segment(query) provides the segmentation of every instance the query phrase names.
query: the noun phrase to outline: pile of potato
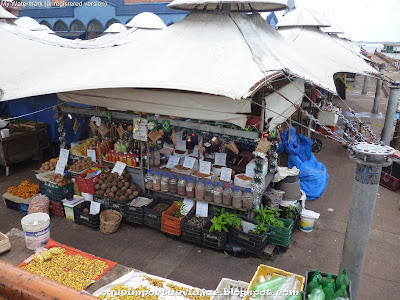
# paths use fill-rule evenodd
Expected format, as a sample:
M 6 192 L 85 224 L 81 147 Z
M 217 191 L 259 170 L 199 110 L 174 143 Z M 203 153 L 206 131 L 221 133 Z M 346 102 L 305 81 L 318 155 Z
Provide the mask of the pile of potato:
M 63 176 L 59 174 L 55 174 L 51 176 L 50 179 L 51 182 L 56 184 L 60 187 L 62 187 L 71 183 L 71 181 L 63 177 Z
M 121 177 L 116 173 L 105 173 L 101 174 L 97 183 L 95 186 L 96 191 L 96 195 L 108 197 L 112 198 L 118 201 L 126 201 L 131 200 L 137 197 L 140 193 L 136 186 L 130 181 L 130 174 L 125 171 L 124 170 Z
M 82 159 L 78 161 L 74 164 L 71 166 L 69 170 L 73 172 L 79 173 L 95 165 L 95 162 L 92 161 L 91 158 L 87 158 L 89 157 Z
M 40 169 L 40 173 L 46 173 L 44 172 L 54 171 L 56 167 L 57 161 L 58 163 L 59 158 L 57 157 L 45 162 L 45 163 L 42 164 Z

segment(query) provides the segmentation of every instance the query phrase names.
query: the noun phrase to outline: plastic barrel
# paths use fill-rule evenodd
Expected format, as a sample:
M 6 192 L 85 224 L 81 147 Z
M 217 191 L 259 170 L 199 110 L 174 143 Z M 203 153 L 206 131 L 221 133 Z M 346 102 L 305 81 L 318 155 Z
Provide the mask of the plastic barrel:
M 44 213 L 34 213 L 26 216 L 21 219 L 21 223 L 23 230 L 25 234 L 26 247 L 31 250 L 35 250 L 41 247 L 45 247 L 47 244 L 50 237 L 50 218 L 48 214 Z
M 311 232 L 313 229 L 315 219 L 313 218 L 312 218 L 301 216 L 300 223 L 300 230 L 304 232 Z

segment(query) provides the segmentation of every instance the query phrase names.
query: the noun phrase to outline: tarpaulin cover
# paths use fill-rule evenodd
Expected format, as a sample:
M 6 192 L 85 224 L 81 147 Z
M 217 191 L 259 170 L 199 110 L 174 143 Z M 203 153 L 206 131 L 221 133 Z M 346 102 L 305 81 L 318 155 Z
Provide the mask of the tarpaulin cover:
M 312 147 L 312 140 L 302 135 L 296 133 L 296 129 L 291 126 L 290 131 L 286 130 L 281 136 L 282 143 L 280 145 L 278 149 L 278 153 L 285 151 L 288 155 L 288 167 L 291 168 L 295 165 L 300 171 L 299 177 L 301 190 L 305 192 L 307 196 L 307 200 L 313 200 L 319 198 L 325 190 L 328 184 L 329 176 L 323 163 L 317 161 L 317 160 L 311 151 Z
M 108 268 L 93 281 L 95 281 L 99 280 L 104 274 L 117 265 L 117 263 L 112 261 L 97 257 L 93 255 L 83 252 L 79 250 L 62 244 L 55 241 L 50 238 L 48 243 L 46 247 L 48 249 L 55 247 L 61 247 L 65 249 L 67 249 L 66 250 L 65 254 L 70 255 L 80 255 L 90 260 L 94 260 L 95 259 L 100 260 L 106 263 L 108 267 L 106 267 Z M 28 263 L 33 259 L 33 255 L 27 259 L 18 266 L 18 267 L 22 267 Z M 90 285 L 92 283 L 89 283 L 86 287 Z

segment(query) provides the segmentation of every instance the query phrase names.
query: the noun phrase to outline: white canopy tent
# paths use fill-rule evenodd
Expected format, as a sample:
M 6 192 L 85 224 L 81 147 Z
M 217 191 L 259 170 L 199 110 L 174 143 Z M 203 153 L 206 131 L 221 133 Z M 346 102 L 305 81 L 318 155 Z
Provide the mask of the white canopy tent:
M 127 29 L 123 24 L 119 23 L 113 23 L 103 32 L 106 33 L 119 33 L 127 30 Z
M 173 0 L 168 6 L 168 8 L 179 10 L 192 11 L 196 10 L 199 11 L 215 11 L 221 9 L 224 4 L 230 4 L 229 11 L 240 12 L 248 12 L 259 11 L 257 12 L 272 11 L 283 10 L 289 7 L 287 5 L 287 0 L 252 0 L 248 1 L 238 0 Z
M 161 18 L 156 15 L 153 13 L 147 12 L 143 12 L 134 17 L 131 21 L 126 24 L 125 26 L 129 28 L 153 29 L 163 29 L 167 27 L 161 19 Z
M 1 6 L 0 7 L 0 20 L 4 19 L 4 20 L 8 19 L 13 20 L 11 19 L 16 19 L 18 18 L 6 10 Z

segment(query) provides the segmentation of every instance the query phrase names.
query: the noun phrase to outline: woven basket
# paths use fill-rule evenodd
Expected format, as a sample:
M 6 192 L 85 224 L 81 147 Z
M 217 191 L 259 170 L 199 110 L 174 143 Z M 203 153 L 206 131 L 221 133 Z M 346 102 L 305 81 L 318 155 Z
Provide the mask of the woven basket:
M 5 252 L 11 249 L 11 245 L 7 236 L 4 234 L 0 232 L 0 254 Z
M 101 211 L 100 218 L 100 231 L 105 234 L 109 234 L 113 233 L 117 231 L 120 225 L 122 219 L 122 215 L 120 212 L 113 210 L 109 209 L 102 212 Z

